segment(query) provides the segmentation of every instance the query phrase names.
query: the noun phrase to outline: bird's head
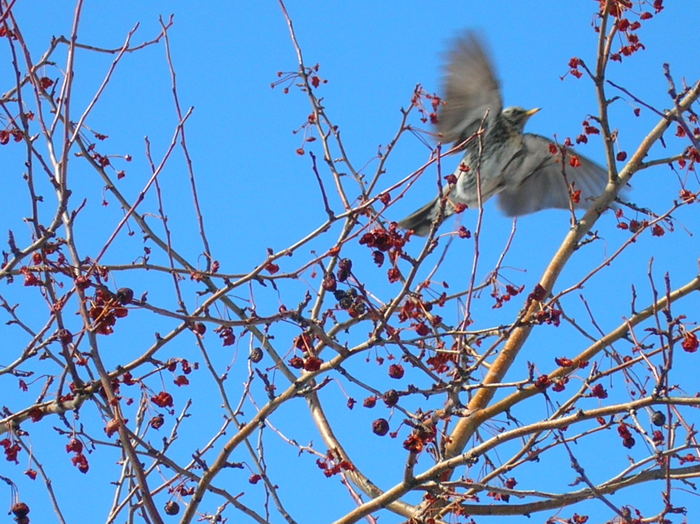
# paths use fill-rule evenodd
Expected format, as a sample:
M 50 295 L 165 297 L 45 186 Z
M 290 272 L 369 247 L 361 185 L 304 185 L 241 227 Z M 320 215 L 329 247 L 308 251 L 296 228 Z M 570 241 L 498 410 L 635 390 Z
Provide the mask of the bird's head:
M 540 108 L 536 108 L 528 110 L 521 107 L 508 107 L 503 110 L 501 114 L 502 118 L 513 128 L 521 132 L 529 118 L 540 110 Z

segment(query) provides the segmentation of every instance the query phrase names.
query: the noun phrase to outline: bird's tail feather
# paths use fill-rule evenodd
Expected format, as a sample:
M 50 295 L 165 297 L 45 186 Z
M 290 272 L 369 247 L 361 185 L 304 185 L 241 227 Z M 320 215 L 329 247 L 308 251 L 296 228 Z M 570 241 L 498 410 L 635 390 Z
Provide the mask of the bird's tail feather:
M 409 230 L 413 230 L 416 235 L 421 236 L 427 236 L 433 223 L 439 216 L 441 207 L 439 199 L 435 199 L 399 222 L 398 226 L 403 229 Z M 443 218 L 448 215 L 450 206 L 448 205 L 445 210 Z

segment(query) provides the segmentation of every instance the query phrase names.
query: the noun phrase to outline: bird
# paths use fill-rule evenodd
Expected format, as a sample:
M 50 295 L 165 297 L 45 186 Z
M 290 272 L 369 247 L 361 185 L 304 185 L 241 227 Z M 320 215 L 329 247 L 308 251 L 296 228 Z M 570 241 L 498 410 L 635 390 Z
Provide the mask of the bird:
M 589 208 L 595 199 L 604 192 L 608 179 L 607 170 L 569 148 L 562 148 L 546 137 L 524 131 L 525 124 L 540 108 L 527 110 L 521 107 L 503 107 L 499 83 L 484 44 L 475 33 L 468 31 L 455 40 L 448 57 L 443 88 L 443 103 L 437 114 L 437 131 L 441 143 L 464 144 L 464 155 L 449 181 L 436 198 L 396 224 L 421 236 L 427 235 L 434 224 L 463 209 L 477 207 L 498 194 L 498 206 L 508 216 L 520 216 L 548 208 Z

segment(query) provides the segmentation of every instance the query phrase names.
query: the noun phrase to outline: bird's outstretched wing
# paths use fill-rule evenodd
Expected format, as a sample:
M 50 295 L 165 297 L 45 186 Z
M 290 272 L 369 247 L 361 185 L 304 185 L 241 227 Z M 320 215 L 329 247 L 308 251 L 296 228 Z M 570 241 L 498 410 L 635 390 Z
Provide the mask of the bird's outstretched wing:
M 406 230 L 413 230 L 416 235 L 421 236 L 427 236 L 433 223 L 440 215 L 441 211 L 441 204 L 440 199 L 434 199 L 399 222 L 398 223 L 399 227 Z M 446 201 L 443 213 L 443 219 L 451 214 L 452 206 Z
M 570 208 L 570 194 L 568 185 L 572 185 L 574 191 L 580 190 L 579 200 L 574 208 L 588 208 L 596 198 L 602 194 L 606 186 L 608 178 L 607 170 L 590 160 L 569 149 L 568 155 L 575 155 L 581 164 L 573 168 L 567 160 L 562 166 L 560 154 L 551 154 L 550 147 L 553 143 L 547 138 L 533 134 L 525 134 L 523 137 L 527 153 L 521 166 L 513 176 L 506 174 L 507 185 L 499 194 L 499 207 L 509 216 L 518 216 L 549 208 Z
M 483 44 L 473 32 L 467 32 L 455 41 L 448 57 L 443 89 L 444 104 L 439 114 L 437 128 L 441 135 L 441 143 L 462 142 L 478 130 L 484 117 L 488 113 L 485 128 L 499 115 L 502 109 L 502 101 L 498 82 L 493 72 L 489 58 Z

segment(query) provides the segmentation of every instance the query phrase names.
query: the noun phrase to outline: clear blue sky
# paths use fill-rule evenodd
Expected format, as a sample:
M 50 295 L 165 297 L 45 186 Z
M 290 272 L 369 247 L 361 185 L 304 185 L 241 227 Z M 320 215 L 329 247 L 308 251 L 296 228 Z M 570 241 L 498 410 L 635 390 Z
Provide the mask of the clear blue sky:
M 175 15 L 170 37 L 182 104 L 196 108 L 186 128 L 214 253 L 224 272 L 243 273 L 264 259 L 267 247 L 279 250 L 304 236 L 326 219 L 307 156 L 295 154 L 303 139 L 292 131 L 304 123 L 310 108 L 302 93 L 269 88 L 278 71 L 295 71 L 296 58 L 280 8 L 276 0 L 184 2 L 86 1 L 78 41 L 101 47 L 118 48 L 131 28 L 140 23 L 134 42 L 152 39 L 159 31 L 158 16 Z M 590 81 L 563 76 L 572 55 L 593 63 L 597 43 L 593 28 L 595 1 L 485 2 L 381 2 L 364 0 L 313 2 L 290 0 L 287 4 L 308 64 L 320 63 L 320 76 L 329 81 L 318 91 L 331 118 L 340 127 L 349 154 L 357 167 L 369 163 L 370 173 L 377 148 L 391 140 L 417 83 L 432 91 L 439 91 L 443 52 L 451 38 L 467 27 L 478 30 L 489 44 L 507 105 L 544 108 L 528 124 L 528 130 L 547 136 L 576 137 L 586 116 L 598 110 Z M 162 45 L 126 57 L 88 122 L 91 128 L 108 136 L 109 153 L 133 155 L 124 183 L 134 197 L 147 178 L 143 137 L 148 136 L 157 158 L 169 143 L 176 123 Z M 666 0 L 667 7 L 639 33 L 648 50 L 611 67 L 608 76 L 654 107 L 669 107 L 661 64 L 669 61 L 676 81 L 700 79 L 699 3 L 695 0 Z M 698 272 L 698 210 L 680 214 L 683 231 L 659 239 L 646 236 L 621 259 L 622 270 L 593 284 L 589 295 L 604 330 L 617 325 L 629 310 L 631 284 L 636 283 L 643 304 L 650 297 L 647 275 L 652 256 L 656 279 L 670 271 L 674 285 L 685 282 Z M 84 522 L 102 521 L 109 494 L 98 469 L 85 477 L 71 467 L 62 442 L 50 429 L 55 423 L 44 420 L 34 443 L 47 463 L 70 522 L 77 522 L 80 507 L 89 508 L 99 499 L 99 512 Z M 531 289 L 569 227 L 565 213 L 548 211 L 518 220 L 518 233 L 506 263 L 512 280 Z M 293 515 L 302 523 L 329 522 L 351 503 L 335 480 L 323 481 L 308 457 L 300 467 L 293 449 L 270 451 L 286 475 L 275 479 L 280 485 L 298 477 L 300 468 L 313 493 L 291 495 Z M 36 58 L 44 51 L 52 35 L 69 35 L 73 13 L 72 2 L 18 0 L 15 12 Z M 189 195 L 184 189 L 185 164 L 179 158 L 169 167 L 164 185 L 177 245 L 194 257 L 201 248 L 187 236 L 196 234 Z M 678 191 L 674 175 L 660 167 L 635 178 L 632 200 L 641 206 L 664 208 Z M 573 284 L 626 237 L 609 214 L 596 226 L 604 240 L 567 269 L 557 288 Z M 622 99 L 612 110 L 621 148 L 630 152 L 657 120 L 647 110 L 635 119 L 632 103 Z M 77 54 L 75 114 L 93 95 L 110 63 L 110 57 Z M 414 138 L 406 137 L 388 164 L 383 187 L 396 182 L 426 161 L 431 151 Z M 500 255 L 513 222 L 487 204 L 481 277 Z M 77 231 L 89 236 L 98 220 L 115 224 L 121 214 L 115 202 L 103 209 L 101 185 L 86 182 L 87 205 Z M 0 462 L 0 474 L 13 478 L 32 502 L 32 522 L 52 522 L 52 512 L 40 485 L 21 477 L 22 466 Z M 435 193 L 435 179 L 427 176 L 388 212 L 387 219 L 400 219 Z M 365 430 L 350 447 L 363 462 L 381 461 L 371 453 L 395 454 L 401 439 L 379 441 Z M 25 231 L 19 209 L 27 209 L 21 183 L 8 188 L 8 204 L 0 213 L 3 230 Z M 457 289 L 466 285 L 471 264 L 470 245 L 453 249 L 443 271 Z M 296 416 L 275 420 L 300 442 L 312 440 L 322 449 L 321 439 L 308 425 L 300 399 Z M 140 234 L 137 241 L 124 237 L 116 244 L 129 252 L 128 261 L 116 250 L 109 252 L 105 261 L 125 263 L 139 255 Z M 0 385 L 16 410 L 30 401 L 18 395 L 15 381 L 3 378 Z M 158 304 L 158 290 L 134 277 L 123 276 L 121 282 L 141 292 L 149 287 L 149 299 Z M 112 229 L 108 228 L 83 243 L 84 254 L 94 256 Z M 579 152 L 604 164 L 603 145 L 594 138 Z M 508 320 L 520 305 L 520 301 L 504 313 L 485 311 L 481 325 Z M 581 347 L 562 349 L 544 335 L 539 341 L 545 354 L 573 353 Z M 401 479 L 401 461 L 396 470 L 376 473 L 383 488 Z M 602 522 L 610 512 L 597 502 L 585 507 L 593 522 Z M 231 476 L 232 491 L 250 490 L 244 476 Z M 237 348 L 238 357 L 225 357 L 244 367 L 247 343 Z M 567 484 L 576 476 L 563 457 L 561 470 Z M 143 324 L 131 331 L 152 340 L 152 327 Z M 698 311 L 698 297 L 683 302 L 683 312 Z M 6 47 L 1 47 L 3 78 L 9 78 Z M 341 433 L 367 422 L 349 417 Z M 0 292 L 19 299 L 21 291 L 3 285 Z M 273 312 L 278 305 L 272 293 L 263 308 Z M 328 402 L 344 402 L 335 386 Z M 675 248 L 680 241 L 689 255 L 681 258 Z M 384 513 L 381 523 L 399 522 L 393 515 Z M 460 219 L 471 229 L 475 217 L 463 215 Z M 551 368 L 551 359 L 540 362 L 543 372 Z M 94 175 L 74 168 L 73 177 Z M 331 494 L 326 500 L 316 490 L 327 488 Z M 47 77 L 58 77 L 56 69 L 46 68 Z M 543 522 L 545 514 L 521 522 Z M 108 469 L 109 480 L 116 479 L 115 469 Z M 544 410 L 543 403 L 535 403 L 532 410 Z M 222 412 L 212 411 L 218 425 Z M 320 508 L 308 507 L 310 496 Z M 581 315 L 580 303 L 570 307 Z M 6 330 L 9 346 L 14 332 Z M 695 508 L 689 520 L 700 518 Z

